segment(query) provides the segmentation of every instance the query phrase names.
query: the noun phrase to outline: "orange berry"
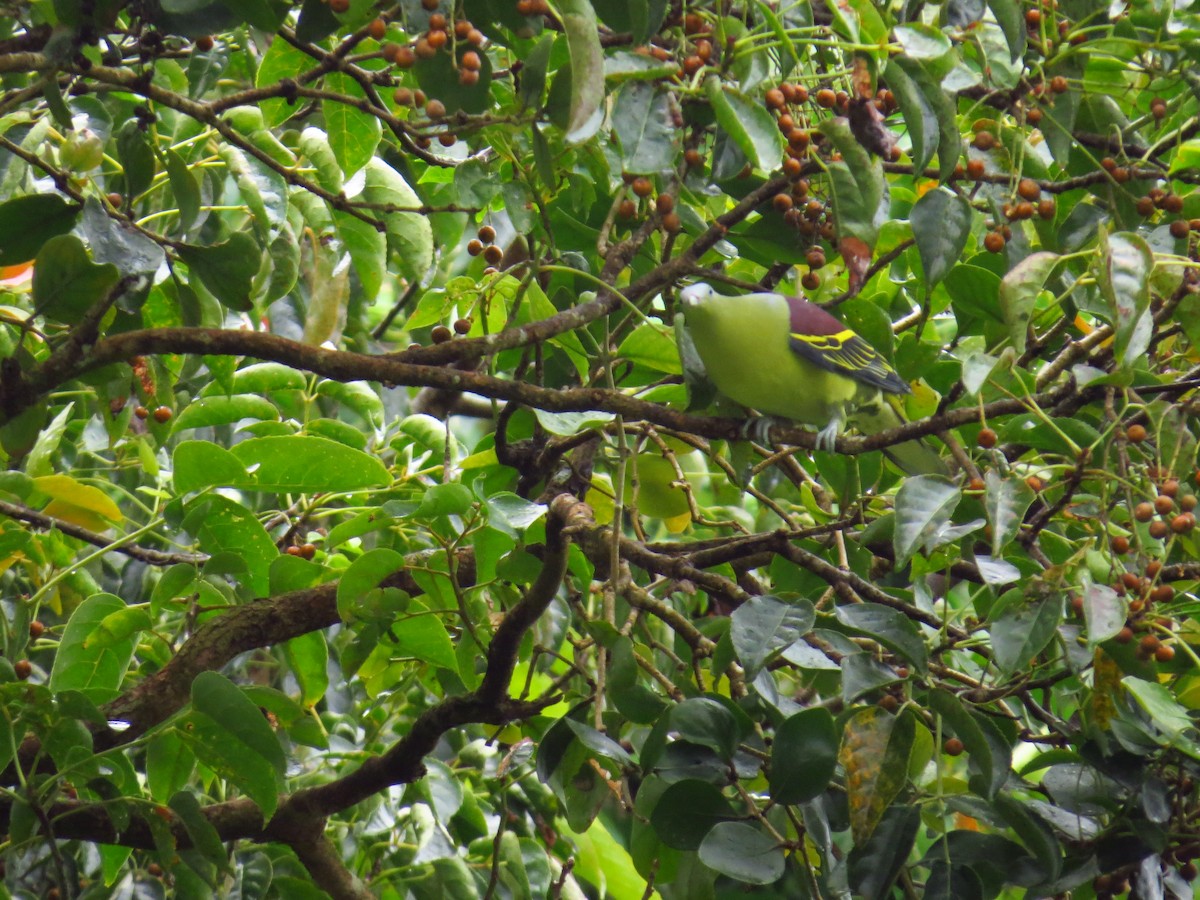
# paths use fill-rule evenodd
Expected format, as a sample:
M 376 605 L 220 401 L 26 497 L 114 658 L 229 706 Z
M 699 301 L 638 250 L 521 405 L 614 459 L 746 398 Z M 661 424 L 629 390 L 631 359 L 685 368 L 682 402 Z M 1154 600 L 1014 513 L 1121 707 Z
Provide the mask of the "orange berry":
M 381 18 L 374 18 L 368 26 L 368 32 L 372 38 L 378 41 L 383 39 L 386 34 L 387 28 L 386 22 Z
M 1040 492 L 1044 486 L 1042 481 L 1037 475 L 1030 475 L 1025 480 L 1028 487 L 1035 492 Z
M 462 67 L 467 70 L 478 71 L 481 67 L 481 57 L 475 50 L 470 50 L 465 52 L 462 56 L 460 63 Z
M 954 757 L 961 755 L 964 751 L 964 744 L 958 737 L 950 737 L 945 740 L 943 746 L 943 750 L 945 754 Z
M 1057 75 L 1052 78 L 1050 84 L 1050 90 L 1054 93 L 1064 93 L 1070 88 L 1067 79 L 1061 75 Z
M 816 272 L 810 271 L 802 275 L 801 283 L 804 288 L 811 291 L 816 290 L 820 285 L 820 277 Z
M 988 131 L 980 131 L 973 137 L 972 145 L 978 149 L 985 152 L 994 148 L 996 144 L 996 140 L 995 135 Z
M 432 99 L 425 104 L 425 111 L 428 116 L 433 119 L 442 118 L 446 113 L 445 105 L 440 100 Z
M 494 243 L 485 247 L 483 253 L 484 258 L 487 263 L 494 266 L 498 266 L 503 259 L 503 250 Z
M 1196 522 L 1196 518 L 1193 513 L 1188 512 L 1179 514 L 1172 519 L 1170 524 L 1171 530 L 1178 534 L 1184 534 L 1190 532 L 1194 527 Z
M 1040 196 L 1041 190 L 1037 182 L 1030 178 L 1022 178 L 1018 184 L 1017 192 L 1023 199 L 1031 201 L 1036 199 Z
M 831 108 L 837 103 L 837 96 L 836 92 L 828 88 L 823 88 L 816 91 L 815 100 L 817 105 L 823 108 Z
M 1165 515 L 1174 510 L 1174 502 L 1172 498 L 1164 494 L 1161 494 L 1154 499 L 1154 504 L 1155 511 L 1161 515 Z
M 207 52 L 212 50 L 214 45 L 214 38 L 210 35 L 203 35 L 195 39 L 195 47 L 202 52 Z
M 766 92 L 765 97 L 766 104 L 769 108 L 776 109 L 781 109 L 786 105 L 787 101 L 782 90 L 778 88 L 772 88 Z
M 26 659 L 18 659 L 13 664 L 14 674 L 21 680 L 25 680 L 29 678 L 32 673 L 32 664 Z
M 1129 552 L 1130 546 L 1128 538 L 1122 535 L 1118 535 L 1111 538 L 1110 545 L 1113 552 L 1119 555 L 1123 555 Z
M 453 324 L 453 329 L 457 334 L 462 335 L 468 334 L 472 326 L 472 319 L 468 317 L 463 317 L 456 320 Z
M 1154 653 L 1155 660 L 1160 663 L 1164 663 L 1172 661 L 1175 655 L 1175 651 L 1172 646 L 1164 644 L 1157 647 Z
M 472 239 L 468 242 L 467 251 L 471 256 L 477 256 L 482 253 L 484 246 L 480 240 L 476 239 Z
M 634 194 L 643 198 L 648 197 L 653 191 L 653 185 L 649 178 L 642 176 L 637 176 L 631 184 L 631 188 Z
M 987 251 L 993 253 L 999 253 L 1004 249 L 1006 242 L 1004 237 L 1001 233 L 993 231 L 984 236 L 984 246 Z
M 663 230 L 668 233 L 676 233 L 681 229 L 682 225 L 681 220 L 678 214 L 674 212 L 670 212 L 662 215 L 661 222 Z
M 1170 530 L 1165 522 L 1158 520 L 1150 522 L 1148 529 L 1149 535 L 1153 538 L 1160 540 L 1166 538 Z
M 1129 426 L 1126 431 L 1126 436 L 1129 441 L 1135 443 L 1140 443 L 1147 439 L 1147 431 L 1144 425 L 1136 423 Z
M 1132 630 L 1129 626 L 1125 626 L 1115 635 L 1114 639 L 1117 643 L 1124 644 L 1128 644 L 1133 640 L 1134 634 Z
M 477 234 L 479 240 L 485 243 L 493 243 L 496 238 L 496 233 L 495 228 L 486 224 L 479 227 Z
M 35 619 L 30 622 L 29 627 L 29 634 L 30 638 L 35 640 L 41 636 L 45 631 L 45 625 L 40 621 Z
M 985 174 L 985 164 L 983 160 L 977 159 L 971 159 L 967 164 L 966 171 L 968 176 L 976 181 Z
M 160 424 L 164 424 L 171 419 L 173 412 L 168 406 L 158 406 L 153 412 L 153 417 L 156 422 Z
M 135 408 L 134 413 L 137 418 L 144 420 L 149 417 L 149 410 L 144 406 L 139 405 Z
M 431 330 L 431 339 L 435 344 L 439 344 L 447 342 L 451 340 L 453 336 L 451 329 L 444 325 L 436 325 Z
M 428 43 L 435 51 L 443 47 L 447 43 L 448 37 L 447 32 L 440 30 L 432 30 L 424 37 Z

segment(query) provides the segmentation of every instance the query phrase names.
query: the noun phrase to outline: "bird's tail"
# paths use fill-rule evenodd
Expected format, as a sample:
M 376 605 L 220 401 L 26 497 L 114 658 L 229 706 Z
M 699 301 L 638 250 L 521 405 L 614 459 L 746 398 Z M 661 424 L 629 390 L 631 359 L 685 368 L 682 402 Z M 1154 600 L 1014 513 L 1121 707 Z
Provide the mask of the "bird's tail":
M 945 462 L 928 442 L 920 438 L 882 448 L 882 452 L 908 475 L 934 474 L 949 475 L 949 469 Z M 908 422 L 900 408 L 901 398 L 893 395 L 880 395 L 878 401 L 860 406 L 854 411 L 853 424 L 862 434 L 873 434 L 893 429 Z

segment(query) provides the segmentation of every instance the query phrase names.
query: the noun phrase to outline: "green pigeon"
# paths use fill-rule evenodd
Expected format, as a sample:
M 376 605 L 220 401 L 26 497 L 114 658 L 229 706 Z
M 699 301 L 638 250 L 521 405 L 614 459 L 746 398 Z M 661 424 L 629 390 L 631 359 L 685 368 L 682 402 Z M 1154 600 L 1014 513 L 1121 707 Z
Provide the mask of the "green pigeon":
M 817 448 L 832 451 L 837 437 L 848 423 L 867 435 L 893 429 L 906 421 L 899 407 L 899 395 L 911 393 L 911 388 L 870 344 L 823 309 L 803 299 L 767 292 L 727 297 L 716 293 L 709 284 L 699 283 L 685 288 L 680 295 L 687 332 L 711 382 L 723 396 L 759 413 L 818 427 Z M 913 439 L 882 450 L 907 474 L 946 474 L 947 466 L 927 443 Z

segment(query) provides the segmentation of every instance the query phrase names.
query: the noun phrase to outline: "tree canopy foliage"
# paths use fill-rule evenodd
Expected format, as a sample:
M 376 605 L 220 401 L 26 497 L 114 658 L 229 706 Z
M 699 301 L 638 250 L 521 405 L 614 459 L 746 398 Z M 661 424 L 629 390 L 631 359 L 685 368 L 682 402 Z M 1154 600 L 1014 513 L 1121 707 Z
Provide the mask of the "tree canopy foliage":
M 1195 389 L 1200 383 L 1200 14 L 1194 3 L 988 0 L 422 0 L 10 0 L 0 5 L 0 583 L 0 806 L 5 889 L 10 896 L 461 897 L 842 897 L 1191 896 L 1200 849 L 1200 646 Z M 905 425 L 817 450 L 813 431 L 782 421 L 760 429 L 710 391 L 676 317 L 679 289 L 700 280 L 729 295 L 769 289 L 817 301 L 871 343 L 912 387 Z M 904 477 L 879 450 L 920 436 L 955 473 Z

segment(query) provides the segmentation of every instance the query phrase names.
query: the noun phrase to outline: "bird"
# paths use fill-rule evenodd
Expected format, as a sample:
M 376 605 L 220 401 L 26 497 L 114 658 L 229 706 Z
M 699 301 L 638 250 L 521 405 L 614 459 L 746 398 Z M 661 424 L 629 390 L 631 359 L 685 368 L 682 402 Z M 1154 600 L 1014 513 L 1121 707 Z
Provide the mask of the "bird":
M 705 282 L 686 286 L 680 293 L 685 329 L 712 385 L 725 397 L 760 414 L 818 427 L 817 449 L 831 451 L 847 422 L 866 435 L 895 428 L 907 421 L 898 407 L 900 395 L 911 393 L 911 388 L 873 346 L 822 308 L 803 299 L 770 292 L 723 297 Z M 932 447 L 918 439 L 886 447 L 883 452 L 907 474 L 947 474 L 946 464 Z

